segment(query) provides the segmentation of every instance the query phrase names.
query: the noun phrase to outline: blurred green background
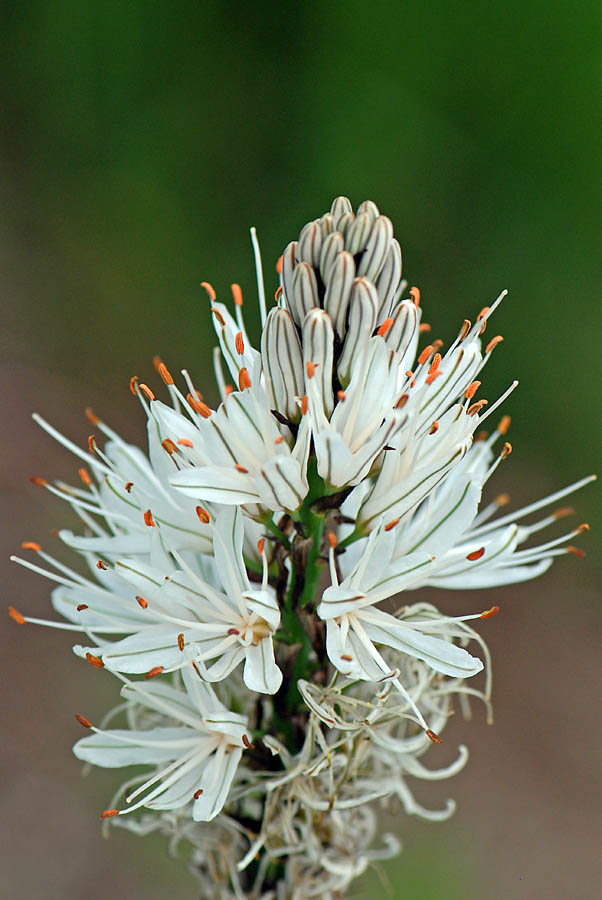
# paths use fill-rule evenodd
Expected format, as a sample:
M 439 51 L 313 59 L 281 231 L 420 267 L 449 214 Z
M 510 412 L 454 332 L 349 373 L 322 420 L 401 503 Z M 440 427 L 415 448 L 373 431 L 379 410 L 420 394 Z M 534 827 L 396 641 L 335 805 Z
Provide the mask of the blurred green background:
M 275 260 L 305 222 L 326 210 L 335 194 L 347 194 L 354 204 L 372 198 L 393 221 L 404 252 L 404 275 L 421 288 L 425 319 L 446 342 L 505 286 L 511 292 L 489 329 L 507 337 L 485 372 L 486 397 L 493 398 L 516 376 L 522 384 L 508 403 L 515 453 L 499 474 L 494 490 L 511 490 L 515 502 L 528 501 L 600 467 L 600 276 L 602 9 L 599 2 L 457 3 L 358 2 L 293 4 L 212 2 L 34 2 L 4 9 L 0 62 L 3 116 L 0 179 L 4 201 L 2 236 L 2 477 L 4 558 L 25 539 L 41 541 L 67 514 L 29 484 L 28 475 L 73 478 L 74 462 L 29 422 L 34 408 L 82 443 L 89 429 L 80 412 L 87 403 L 131 439 L 143 440 L 143 424 L 126 382 L 132 374 L 156 383 L 150 357 L 159 352 L 173 371 L 185 365 L 213 402 L 210 323 L 201 280 L 211 281 L 224 299 L 233 280 L 242 283 L 252 333 L 258 334 L 249 226 L 259 229 L 269 296 L 276 287 Z M 497 727 L 454 722 L 444 754 L 466 740 L 473 758 L 456 782 L 435 785 L 434 802 L 455 795 L 460 809 L 451 823 L 426 826 L 396 814 L 393 823 L 406 844 L 400 862 L 385 868 L 394 897 L 427 900 L 594 897 L 599 884 L 594 717 L 600 563 L 592 552 L 584 563 L 563 559 L 539 583 L 497 592 L 504 614 L 488 626 L 495 662 Z M 69 635 L 3 629 L 8 732 L 4 756 L 5 812 L 0 894 L 12 900 L 195 897 L 194 884 L 176 863 L 166 861 L 164 843 L 119 835 L 102 843 L 95 818 L 116 785 L 115 775 L 99 772 L 82 784 L 68 748 L 79 735 L 72 713 L 100 714 L 116 697 L 113 685 L 71 658 Z M 44 615 L 49 585 L 12 568 L 3 577 L 8 601 Z M 600 520 L 600 491 L 594 486 L 575 498 L 579 519 Z M 492 597 L 448 594 L 438 600 L 447 609 L 480 610 Z M 369 880 L 353 896 L 372 897 L 382 889 Z

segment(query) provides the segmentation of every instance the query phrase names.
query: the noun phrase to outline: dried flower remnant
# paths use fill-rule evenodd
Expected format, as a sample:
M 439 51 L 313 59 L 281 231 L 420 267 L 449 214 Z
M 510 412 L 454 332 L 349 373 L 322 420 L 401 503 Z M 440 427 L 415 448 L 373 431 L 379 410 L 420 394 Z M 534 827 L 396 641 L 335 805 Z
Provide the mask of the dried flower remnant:
M 514 380 L 500 397 L 485 397 L 484 367 L 503 337 L 482 338 L 505 292 L 470 321 L 465 319 L 447 349 L 422 319 L 421 291 L 402 280 L 402 254 L 390 220 L 369 200 L 355 209 L 341 196 L 323 216 L 307 224 L 278 260 L 279 287 L 268 310 L 257 238 L 252 229 L 262 330 L 258 351 L 247 334 L 241 286 L 232 284 L 233 312 L 204 281 L 216 334 L 215 371 L 221 402 L 213 410 L 185 369 L 180 382 L 158 356 L 153 361 L 166 402 L 135 376 L 129 384 L 148 422 L 148 454 L 126 443 L 91 410 L 86 411 L 95 433 L 83 450 L 36 414 L 36 422 L 77 457 L 78 484 L 74 487 L 35 476 L 32 481 L 69 503 L 82 520 L 83 534 L 60 531 L 58 536 L 88 563 L 86 577 L 27 540 L 18 563 L 53 580 L 52 605 L 62 620 L 40 620 L 8 607 L 15 624 L 35 623 L 77 632 L 76 655 L 121 682 L 120 726 L 98 727 L 78 712 L 75 720 L 88 731 L 73 747 L 78 758 L 102 767 L 145 766 L 99 814 L 104 827 L 121 826 L 143 833 L 157 830 L 192 847 L 192 863 L 206 900 L 339 898 L 368 866 L 400 852 L 397 837 L 380 833 L 376 806 L 396 797 L 407 814 L 438 822 L 453 814 L 453 803 L 428 811 L 412 795 L 413 780 L 451 777 L 465 765 L 469 754 L 463 745 L 452 763 L 437 769 L 437 749 L 455 706 L 466 712 L 469 697 L 482 699 L 490 719 L 491 669 L 487 645 L 475 627 L 499 614 L 499 605 L 467 615 L 445 615 L 429 604 L 412 602 L 409 592 L 426 585 L 457 591 L 511 584 L 541 575 L 559 555 L 584 556 L 572 542 L 588 529 L 584 524 L 543 542 L 531 538 L 573 512 L 555 505 L 592 479 L 583 479 L 512 513 L 500 513 L 509 495 L 482 504 L 482 491 L 513 448 L 505 439 L 511 419 L 490 419 L 518 384 Z M 394 615 L 381 605 L 401 593 L 405 603 Z

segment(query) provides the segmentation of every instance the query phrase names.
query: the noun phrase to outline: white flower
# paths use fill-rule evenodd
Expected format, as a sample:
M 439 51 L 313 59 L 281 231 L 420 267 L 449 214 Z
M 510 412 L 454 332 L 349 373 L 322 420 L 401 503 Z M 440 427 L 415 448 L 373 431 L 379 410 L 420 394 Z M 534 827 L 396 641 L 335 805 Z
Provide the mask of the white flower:
M 94 734 L 77 742 L 73 749 L 78 758 L 94 765 L 111 768 L 143 764 L 155 764 L 158 768 L 149 776 L 135 779 L 143 782 L 125 799 L 129 806 L 121 810 L 109 809 L 102 814 L 103 818 L 126 814 L 143 807 L 158 810 L 172 810 L 191 804 L 191 816 L 196 821 L 208 821 L 214 818 L 224 806 L 245 746 L 250 746 L 245 717 L 229 711 L 217 698 L 211 687 L 200 680 L 191 666 L 182 669 L 183 690 L 161 683 L 126 682 L 121 692 L 130 706 L 142 707 L 159 714 L 164 723 L 153 728 L 137 729 L 133 728 L 102 730 L 94 727 L 83 717 L 77 717 L 85 727 L 90 727 Z

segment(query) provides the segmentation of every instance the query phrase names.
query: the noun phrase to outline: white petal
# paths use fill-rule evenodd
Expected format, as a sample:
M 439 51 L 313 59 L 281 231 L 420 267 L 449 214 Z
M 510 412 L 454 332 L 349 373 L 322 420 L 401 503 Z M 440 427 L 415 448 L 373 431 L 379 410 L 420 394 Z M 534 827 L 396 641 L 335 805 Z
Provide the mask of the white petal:
M 242 755 L 242 749 L 236 748 L 226 751 L 220 747 L 210 760 L 203 773 L 201 781 L 203 793 L 193 804 L 192 815 L 194 821 L 210 821 L 220 812 L 226 802 L 229 791 Z
M 257 646 L 252 645 L 246 648 L 246 659 L 243 676 L 245 683 L 249 689 L 259 693 L 274 694 L 278 691 L 283 679 L 282 674 L 275 661 L 272 637 L 266 637 L 259 641 Z

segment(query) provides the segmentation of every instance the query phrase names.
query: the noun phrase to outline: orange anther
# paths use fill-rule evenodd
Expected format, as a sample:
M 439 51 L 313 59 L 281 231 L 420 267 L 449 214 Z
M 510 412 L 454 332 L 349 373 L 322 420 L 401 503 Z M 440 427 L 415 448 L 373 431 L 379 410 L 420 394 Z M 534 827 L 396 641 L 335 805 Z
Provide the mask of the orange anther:
M 200 505 L 196 507 L 196 513 L 200 521 L 204 524 L 208 524 L 210 521 L 210 513 Z
M 100 422 L 100 419 L 95 415 L 90 407 L 85 408 L 85 414 L 87 419 L 93 426 L 97 426 Z
M 429 375 L 433 374 L 437 371 L 442 360 L 442 357 L 440 353 L 435 353 L 435 354 L 429 368 L 428 373 Z
M 152 362 L 153 366 L 157 372 L 159 372 L 159 368 L 162 363 L 161 357 L 158 355 L 154 355 L 152 359 Z
M 125 484 L 125 486 L 124 487 L 127 492 L 130 493 L 133 486 L 133 482 L 129 481 Z
M 152 513 L 150 509 L 149 509 L 144 512 L 144 520 L 145 524 L 149 527 L 155 527 L 155 522 Z
M 164 668 L 161 664 L 150 669 L 145 675 L 145 679 L 149 680 L 157 676 L 163 672 Z
M 501 335 L 497 335 L 487 344 L 485 351 L 488 355 L 494 348 L 498 344 L 503 341 L 503 337 Z
M 485 551 L 485 547 L 481 547 L 481 548 L 466 555 L 466 559 L 470 561 L 475 561 L 479 559 L 484 555 Z
M 206 282 L 201 282 L 201 287 L 203 287 L 209 296 L 213 303 L 216 299 L 216 293 L 214 289 L 210 283 Z
M 379 327 L 377 330 L 377 335 L 383 337 L 385 336 L 388 331 L 389 331 L 393 324 L 393 320 L 391 317 L 387 317 Z
M 26 541 L 21 544 L 21 549 L 29 549 L 39 553 L 42 550 L 41 545 L 36 542 L 30 541 Z
M 489 433 L 484 430 L 477 433 L 474 439 L 475 442 L 480 442 L 485 441 L 489 437 Z
M 144 598 L 140 596 L 136 596 L 136 600 L 139 605 L 142 609 L 146 609 L 148 606 L 148 601 Z
M 243 474 L 248 474 L 248 469 L 239 464 L 235 464 L 235 469 L 239 472 Z
M 226 321 L 220 310 L 215 307 L 211 307 L 211 313 L 212 311 L 221 327 L 225 327 Z
M 412 378 L 414 374 L 412 370 L 410 369 L 405 372 L 405 376 L 409 378 Z
M 278 287 L 275 292 L 274 299 L 276 303 L 278 303 L 283 292 L 283 288 L 280 284 Z
M 257 541 L 257 549 L 258 553 L 260 556 L 263 554 L 265 545 L 265 538 L 262 538 Z
M 487 619 L 497 615 L 501 607 L 494 605 L 489 609 L 481 613 L 480 618 L 483 619 Z
M 489 312 L 490 308 L 489 306 L 486 306 L 482 308 L 477 317 L 477 321 L 481 321 L 485 315 Z
M 276 263 L 276 270 L 279 275 L 282 271 L 283 261 L 283 256 L 281 255 L 278 259 Z
M 441 744 L 442 743 L 442 739 L 433 731 L 429 729 L 428 728 L 425 732 L 427 736 L 433 743 L 437 744 Z
M 439 422 L 435 419 L 432 424 L 430 429 L 429 434 L 435 434 L 439 427 Z
M 224 391 L 227 397 L 228 396 L 234 392 L 234 386 L 230 384 L 226 384 L 224 387 Z
M 86 469 L 82 467 L 82 468 L 78 469 L 78 473 L 81 480 L 86 486 L 91 486 L 91 477 L 89 473 Z
M 174 442 L 169 438 L 165 438 L 161 443 L 162 447 L 166 450 L 167 453 L 171 455 L 179 452 L 178 448 Z
M 155 395 L 147 385 L 143 383 L 140 383 L 139 387 L 144 393 L 147 398 L 151 402 L 155 400 Z
M 444 373 L 440 370 L 436 370 L 427 375 L 426 379 L 425 380 L 426 384 L 432 384 L 436 379 L 438 377 Z
M 576 530 L 580 534 L 590 530 L 590 527 L 588 523 L 581 523 Z
M 418 287 L 412 286 L 409 291 L 410 296 L 414 303 L 417 308 L 420 304 L 420 291 Z
M 84 716 L 79 714 L 75 714 L 75 718 L 83 727 L 88 729 L 92 728 L 91 722 Z
M 403 393 L 399 399 L 396 404 L 396 408 L 400 409 L 404 407 L 407 402 L 409 398 L 409 395 L 407 393 Z
M 316 367 L 314 363 L 310 361 L 309 360 L 306 364 L 306 368 L 307 376 L 310 380 L 314 377 L 315 373 L 315 369 Z
M 471 328 L 471 324 L 470 320 L 465 319 L 461 327 L 458 337 L 459 340 L 462 341 L 466 338 L 469 333 Z
M 308 405 L 308 398 L 305 394 L 301 400 L 301 412 L 303 416 L 307 413 Z
M 495 502 L 498 507 L 504 506 L 508 504 L 510 500 L 510 495 L 507 493 L 502 493 L 495 498 Z
M 552 514 L 555 519 L 560 519 L 575 514 L 575 510 L 570 507 L 562 507 L 552 513 Z
M 239 372 L 238 381 L 240 391 L 251 387 L 251 380 L 248 371 L 246 367 L 242 367 Z
M 193 442 L 187 439 L 182 438 L 177 440 L 177 443 L 182 446 L 188 447 L 189 448 L 193 448 Z
M 332 532 L 328 532 L 327 535 L 327 539 L 329 544 L 331 548 L 335 549 L 338 543 L 338 539 L 336 535 Z
M 384 526 L 384 531 L 388 532 L 389 531 L 393 529 L 399 522 L 401 517 L 397 517 L 389 522 Z
M 199 789 L 196 790 L 193 795 L 193 799 L 195 800 L 199 799 L 199 797 L 203 795 L 203 790 L 199 788 Z
M 337 393 L 337 398 L 340 402 L 344 402 L 346 398 L 346 392 L 343 390 L 338 390 Z
M 12 606 L 8 606 L 8 614 L 17 624 L 22 625 L 26 625 L 26 620 L 24 616 L 17 610 Z
M 502 459 L 504 459 L 508 457 L 512 452 L 512 446 L 509 442 L 505 442 L 500 455 L 501 455 Z
M 247 749 L 253 749 L 253 745 L 246 734 L 243 734 L 241 739 L 244 745 Z
M 432 343 L 433 348 L 437 351 L 442 347 L 444 342 L 440 339 L 435 339 Z
M 465 399 L 472 399 L 480 386 L 482 382 L 478 381 L 473 381 L 468 387 L 465 392 Z
M 94 667 L 100 669 L 104 667 L 104 663 L 100 657 L 96 656 L 89 652 L 85 655 L 88 662 Z
M 119 810 L 115 809 L 106 809 L 101 813 L 100 818 L 101 819 L 105 819 L 113 817 L 118 815 L 119 814 Z
M 350 655 L 346 654 L 342 654 L 340 657 L 341 659 L 345 661 L 351 662 L 353 661 L 353 657 Z
M 427 323 L 421 323 L 418 327 L 419 334 L 420 333 L 427 333 L 431 331 L 431 325 Z
M 433 351 L 434 348 L 432 344 L 424 348 L 420 354 L 418 358 L 418 362 L 421 366 L 426 362 Z
M 511 417 L 505 414 L 502 418 L 497 428 L 500 435 L 505 435 L 509 429 L 511 422 Z
M 235 305 L 239 306 L 243 306 L 243 302 L 242 291 L 240 285 L 234 282 L 231 286 L 231 290 L 235 304 Z
M 88 445 L 90 452 L 94 453 L 96 452 L 95 439 L 95 435 L 90 435 L 88 438 Z
M 209 418 L 212 412 L 209 406 L 202 401 L 198 399 L 193 398 L 189 392 L 187 395 L 187 401 L 193 410 L 198 413 L 204 418 Z
M 177 635 L 177 641 L 178 647 L 181 652 L 183 652 L 185 647 L 184 635 L 185 634 L 181 633 Z
M 83 603 L 77 605 L 76 609 L 78 612 L 88 609 L 88 605 Z
M 473 416 L 479 413 L 484 406 L 488 405 L 488 401 L 486 399 L 482 399 L 469 406 L 467 410 L 467 415 Z
M 566 546 L 566 552 L 571 554 L 580 559 L 584 558 L 587 554 L 582 549 L 572 545 Z
M 277 444 L 283 443 L 285 439 L 284 438 L 282 435 L 278 435 L 275 439 L 274 443 Z
M 96 567 L 100 570 L 107 570 L 108 567 L 106 563 L 102 560 L 98 560 L 96 564 Z
M 166 385 L 173 385 L 174 383 L 173 377 L 163 362 L 160 362 L 157 369 L 159 374 Z
M 244 344 L 242 332 L 238 331 L 235 337 L 235 346 L 237 354 L 242 356 L 244 352 Z
M 138 376 L 132 376 L 129 383 L 130 389 L 133 395 L 137 396 Z
M 233 627 L 227 630 L 227 635 L 231 636 L 234 635 L 239 635 L 241 631 Z

